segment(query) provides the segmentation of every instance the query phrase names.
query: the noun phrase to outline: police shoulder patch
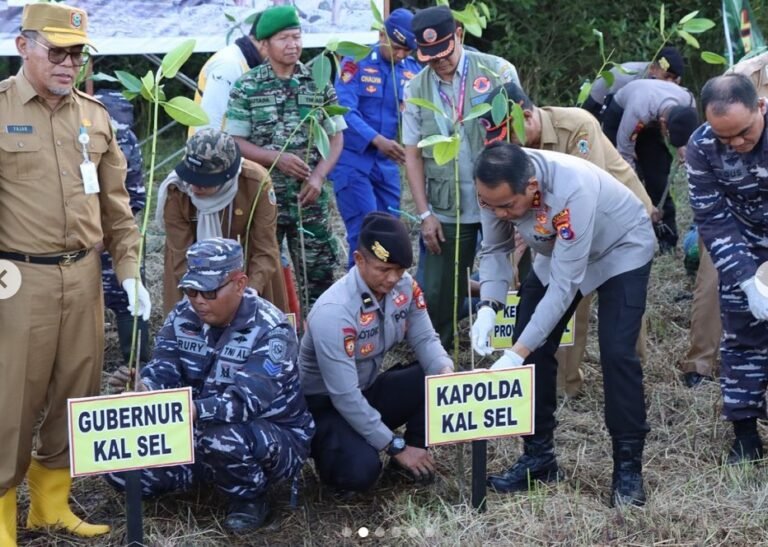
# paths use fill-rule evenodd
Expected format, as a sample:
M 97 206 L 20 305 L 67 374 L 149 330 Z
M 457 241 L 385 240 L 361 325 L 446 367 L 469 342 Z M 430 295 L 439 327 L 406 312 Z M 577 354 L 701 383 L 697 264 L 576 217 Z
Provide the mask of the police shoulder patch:
M 350 60 L 348 60 L 343 64 L 341 72 L 340 78 L 343 83 L 347 83 L 352 80 L 358 69 L 357 64 Z
M 357 332 L 354 328 L 346 327 L 342 328 L 344 349 L 348 357 L 353 357 L 355 352 L 355 344 L 357 336 Z
M 588 140 L 586 138 L 582 138 L 578 140 L 577 145 L 578 150 L 580 154 L 585 156 L 589 154 L 590 148 Z

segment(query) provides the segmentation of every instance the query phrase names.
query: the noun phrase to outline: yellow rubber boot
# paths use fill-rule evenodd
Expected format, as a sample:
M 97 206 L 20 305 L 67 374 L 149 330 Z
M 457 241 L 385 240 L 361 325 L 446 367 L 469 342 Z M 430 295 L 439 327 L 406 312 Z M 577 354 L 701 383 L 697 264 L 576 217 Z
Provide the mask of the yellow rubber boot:
M 72 482 L 68 468 L 52 469 L 46 468 L 33 459 L 27 474 L 30 499 L 30 508 L 27 523 L 28 529 L 50 527 L 61 528 L 75 535 L 83 537 L 93 537 L 109 533 L 110 529 L 109 525 L 96 525 L 84 522 L 71 511 L 68 500 Z
M 17 512 L 16 487 L 10 489 L 2 496 L 0 496 L 0 546 L 16 547 L 17 532 L 16 527 Z

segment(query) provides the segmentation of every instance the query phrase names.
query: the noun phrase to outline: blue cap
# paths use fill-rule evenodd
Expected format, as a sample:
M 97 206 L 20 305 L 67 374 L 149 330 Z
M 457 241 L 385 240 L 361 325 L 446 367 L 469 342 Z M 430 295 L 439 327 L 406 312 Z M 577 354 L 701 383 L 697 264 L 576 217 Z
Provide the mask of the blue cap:
M 412 50 L 416 49 L 416 40 L 412 28 L 413 15 L 409 10 L 402 8 L 398 8 L 391 13 L 384 23 L 387 34 L 392 42 L 398 45 Z
M 221 238 L 212 238 L 199 241 L 190 246 L 186 253 L 187 261 L 187 271 L 182 278 L 179 284 L 179 288 L 191 288 L 201 291 L 211 291 L 219 288 L 227 282 L 227 278 L 231 272 L 243 269 L 244 263 L 242 246 L 236 240 Z

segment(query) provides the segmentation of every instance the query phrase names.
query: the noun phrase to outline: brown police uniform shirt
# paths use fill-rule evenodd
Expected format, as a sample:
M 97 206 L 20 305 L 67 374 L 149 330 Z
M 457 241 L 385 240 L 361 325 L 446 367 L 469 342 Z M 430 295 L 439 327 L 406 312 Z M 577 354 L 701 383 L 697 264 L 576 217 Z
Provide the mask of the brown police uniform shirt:
M 596 119 L 584 109 L 572 107 L 541 107 L 537 110 L 541 113 L 541 149 L 564 153 L 582 158 L 598 166 L 612 175 L 631 190 L 642 202 L 649 214 L 653 208 L 651 200 L 632 167 L 624 160 L 602 131 Z
M 21 69 L 17 75 L 0 82 L 0 250 L 33 255 L 56 255 L 92 248 L 103 240 L 114 261 L 114 269 L 120 281 L 137 275 L 139 232 L 129 206 L 129 197 L 125 188 L 126 161 L 118 145 L 105 106 L 89 96 L 74 89 L 52 112 L 44 99 L 39 97 Z M 96 164 L 100 193 L 86 194 L 79 166 L 83 161 L 82 145 L 78 141 L 81 127 L 85 127 L 89 136 L 88 150 L 89 160 Z
M 239 240 L 244 248 L 248 221 L 252 205 L 258 196 L 250 232 L 246 265 L 250 286 L 256 289 L 261 297 L 269 301 L 284 312 L 290 312 L 276 236 L 277 209 L 275 194 L 266 169 L 255 162 L 244 160 L 239 179 L 238 190 L 232 203 L 221 211 L 223 237 Z M 188 195 L 172 184 L 168 189 L 164 212 L 164 220 L 166 232 L 164 285 L 164 314 L 168 314 L 182 297 L 181 290 L 176 286 L 186 270 L 186 251 L 196 240 L 197 210 Z M 231 208 L 232 225 L 228 226 Z M 260 193 L 259 186 L 266 179 Z

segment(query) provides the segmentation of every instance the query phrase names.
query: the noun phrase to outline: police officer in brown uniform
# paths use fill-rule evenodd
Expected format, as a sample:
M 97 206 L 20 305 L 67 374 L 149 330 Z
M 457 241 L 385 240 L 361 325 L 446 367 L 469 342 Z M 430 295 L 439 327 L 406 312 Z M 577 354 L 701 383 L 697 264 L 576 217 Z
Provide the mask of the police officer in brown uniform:
M 520 104 L 524 114 L 526 147 L 559 152 L 585 159 L 606 171 L 630 189 L 642 202 L 651 217 L 654 211 L 650 198 L 635 172 L 621 156 L 602 131 L 598 121 L 584 109 L 560 107 L 537 107 L 516 83 L 510 82 L 494 90 L 485 101 L 490 104 L 499 93 L 505 92 L 508 102 Z M 557 353 L 558 367 L 558 391 L 572 397 L 581 391 L 583 376 L 580 368 L 586 349 L 587 333 L 592 295 L 586 295 L 579 304 L 574 314 L 575 320 L 574 346 L 560 348 Z M 517 143 L 518 139 L 514 134 L 508 135 L 511 119 L 505 119 L 497 125 L 493 124 L 492 117 L 490 112 L 482 118 L 487 128 L 486 143 L 507 140 Z M 645 329 L 641 328 L 636 350 L 642 359 L 645 355 Z
M 25 6 L 16 45 L 24 65 L 16 76 L 0 82 L 0 261 L 0 271 L 18 270 L 22 281 L 17 293 L 0 300 L 0 435 L 4 444 L 0 457 L 0 546 L 16 545 L 16 488 L 27 474 L 30 498 L 27 527 L 59 527 L 85 538 L 107 533 L 109 526 L 88 524 L 72 513 L 67 502 L 71 486 L 69 467 L 66 399 L 99 394 L 104 344 L 103 302 L 99 253 L 91 249 L 103 240 L 114 261 L 115 271 L 128 297 L 130 311 L 149 319 L 150 299 L 138 276 L 139 234 L 132 215 L 124 184 L 127 163 L 115 139 L 107 110 L 97 101 L 72 88 L 80 67 L 87 62 L 87 13 L 61 4 L 33 4 Z M 39 423 L 38 436 L 33 447 L 33 428 Z

